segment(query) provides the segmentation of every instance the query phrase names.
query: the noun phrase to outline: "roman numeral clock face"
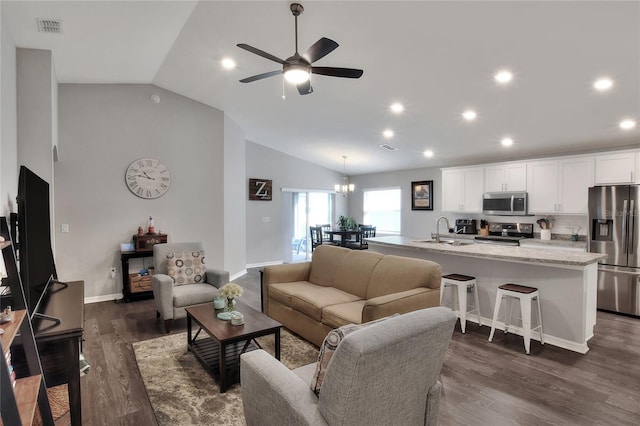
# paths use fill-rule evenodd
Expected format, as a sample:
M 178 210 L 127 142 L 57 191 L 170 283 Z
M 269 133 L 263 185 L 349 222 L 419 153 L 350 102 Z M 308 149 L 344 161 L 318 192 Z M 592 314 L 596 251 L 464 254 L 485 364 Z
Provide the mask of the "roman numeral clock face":
M 125 180 L 128 187 L 135 195 L 145 199 L 154 199 L 162 196 L 168 191 L 171 180 L 171 175 L 169 170 L 163 163 L 158 160 L 149 158 L 145 158 L 134 161 L 128 168 L 125 175 Z

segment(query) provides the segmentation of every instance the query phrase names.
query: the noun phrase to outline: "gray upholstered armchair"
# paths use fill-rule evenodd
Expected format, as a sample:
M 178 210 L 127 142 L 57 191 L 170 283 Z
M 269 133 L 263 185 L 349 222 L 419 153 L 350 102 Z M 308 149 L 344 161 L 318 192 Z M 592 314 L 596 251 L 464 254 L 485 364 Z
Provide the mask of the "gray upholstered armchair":
M 217 288 L 229 281 L 229 272 L 205 267 L 204 252 L 201 242 L 189 242 L 185 243 L 170 243 L 153 245 L 153 253 L 155 274 L 152 278 L 153 293 L 156 305 L 157 317 L 163 319 L 166 333 L 170 332 L 173 319 L 186 318 L 185 308 L 193 305 L 212 302 L 217 293 Z
M 363 328 L 347 335 L 338 345 L 330 360 L 318 397 L 310 387 L 316 364 L 311 364 L 292 371 L 261 349 L 241 355 L 241 386 L 245 417 L 248 425 L 377 425 L 437 425 L 441 386 L 438 379 L 443 361 L 453 330 L 456 317 L 448 308 L 436 307 L 400 315 Z

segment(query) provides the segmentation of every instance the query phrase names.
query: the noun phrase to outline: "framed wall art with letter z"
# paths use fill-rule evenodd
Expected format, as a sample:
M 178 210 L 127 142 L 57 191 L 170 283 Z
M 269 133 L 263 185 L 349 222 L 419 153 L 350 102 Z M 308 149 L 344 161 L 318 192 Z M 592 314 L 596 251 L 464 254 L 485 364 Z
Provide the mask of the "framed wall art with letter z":
M 272 180 L 268 179 L 259 179 L 249 178 L 249 200 L 270 201 L 272 200 Z

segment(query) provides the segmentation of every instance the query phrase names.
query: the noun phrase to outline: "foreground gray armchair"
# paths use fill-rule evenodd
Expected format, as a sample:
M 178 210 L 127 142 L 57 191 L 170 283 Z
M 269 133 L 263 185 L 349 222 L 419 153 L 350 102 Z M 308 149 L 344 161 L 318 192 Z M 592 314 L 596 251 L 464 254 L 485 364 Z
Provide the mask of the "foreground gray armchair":
M 292 371 L 261 349 L 241 355 L 241 387 L 245 418 L 248 425 L 437 425 L 441 385 L 438 378 L 453 330 L 456 317 L 449 308 L 435 307 L 400 315 L 366 327 L 347 335 L 339 344 L 329 363 L 319 396 L 311 390 L 310 385 L 315 368 L 315 363 Z
M 185 284 L 180 284 L 167 274 L 167 254 L 172 253 L 186 253 L 202 251 L 204 246 L 199 242 L 187 242 L 183 243 L 174 243 L 156 244 L 153 248 L 153 254 L 155 273 L 152 278 L 153 293 L 156 305 L 157 317 L 161 318 L 164 322 L 166 334 L 170 332 L 173 320 L 186 317 L 185 308 L 194 305 L 213 302 L 214 297 L 218 294 L 217 288 L 229 282 L 229 272 L 217 269 L 207 268 L 204 277 L 198 277 L 198 282 Z

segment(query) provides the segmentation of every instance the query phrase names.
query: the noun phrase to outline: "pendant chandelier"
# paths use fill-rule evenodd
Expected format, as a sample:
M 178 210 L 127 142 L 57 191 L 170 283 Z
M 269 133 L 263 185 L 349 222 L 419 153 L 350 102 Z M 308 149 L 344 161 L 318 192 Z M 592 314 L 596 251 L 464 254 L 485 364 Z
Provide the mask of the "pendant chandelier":
M 355 184 L 350 184 L 348 178 L 346 174 L 346 162 L 347 156 L 343 155 L 344 171 L 343 181 L 342 184 L 336 184 L 334 187 L 336 194 L 342 194 L 345 198 L 349 192 L 354 192 L 355 188 Z

